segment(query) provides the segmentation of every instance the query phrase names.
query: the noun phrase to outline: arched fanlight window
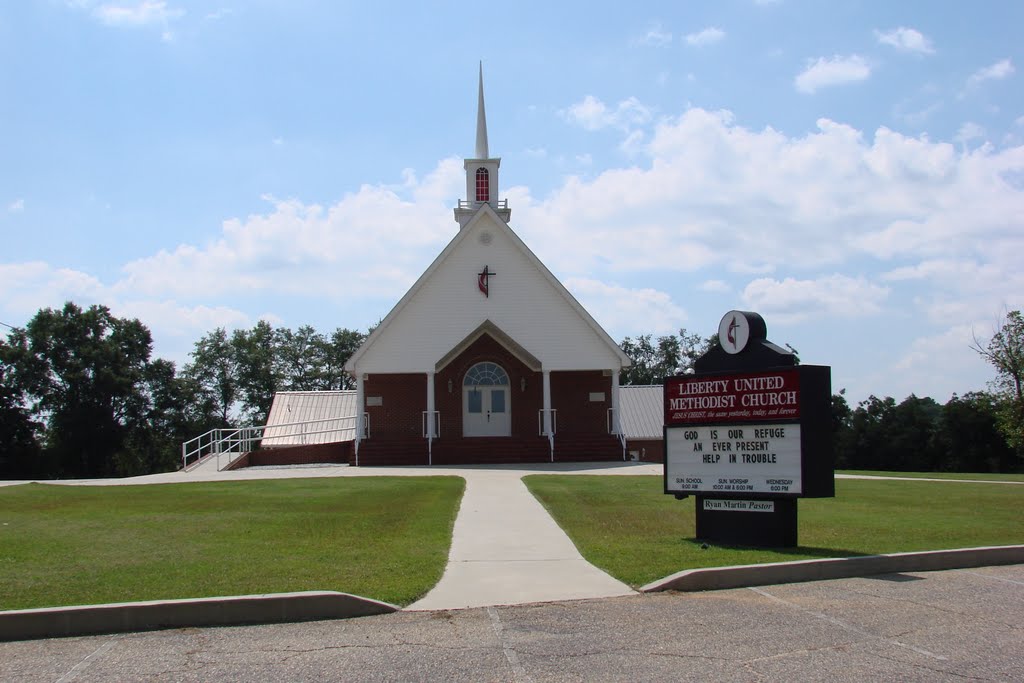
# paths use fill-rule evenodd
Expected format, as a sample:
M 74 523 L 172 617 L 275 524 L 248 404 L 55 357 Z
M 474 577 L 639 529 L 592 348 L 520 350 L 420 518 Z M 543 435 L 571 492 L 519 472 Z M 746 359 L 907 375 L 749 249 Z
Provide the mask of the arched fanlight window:
M 476 174 L 476 201 L 481 202 L 489 202 L 489 173 L 488 169 L 482 167 L 477 169 Z
M 509 386 L 509 380 L 507 373 L 501 367 L 494 363 L 488 362 L 482 362 L 473 366 L 467 373 L 464 380 L 464 386 Z

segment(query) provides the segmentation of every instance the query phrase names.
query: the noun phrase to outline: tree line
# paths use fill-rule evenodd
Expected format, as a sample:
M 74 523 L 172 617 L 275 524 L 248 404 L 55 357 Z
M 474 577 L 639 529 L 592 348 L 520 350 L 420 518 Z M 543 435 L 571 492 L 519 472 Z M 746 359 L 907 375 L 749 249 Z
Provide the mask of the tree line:
M 364 333 L 340 327 L 328 336 L 307 325 L 294 330 L 260 321 L 251 328 L 231 331 L 218 327 L 196 341 L 189 360 L 180 370 L 170 361 L 152 357 L 152 333 L 139 320 L 115 318 L 105 306 L 80 307 L 68 301 L 61 310 L 42 309 L 22 328 L 14 328 L 0 344 L 0 479 L 130 476 L 172 470 L 180 465 L 180 443 L 216 427 L 265 424 L 275 392 L 352 389 L 355 381 L 342 368 L 366 337 Z M 997 374 L 988 391 L 952 397 L 945 405 L 913 395 L 898 403 L 893 399 L 872 396 L 851 408 L 842 390 L 831 397 L 837 467 L 855 469 L 1012 472 L 1024 470 L 1024 319 L 1019 311 L 1010 311 L 987 342 L 976 340 L 973 349 L 993 365 Z M 718 339 L 680 330 L 678 335 L 626 337 L 619 345 L 633 363 L 620 374 L 621 385 L 660 384 L 665 376 L 686 372 Z
M 22 328 L 14 328 L 0 344 L 0 479 L 121 477 L 172 470 L 180 465 L 181 443 L 211 429 L 239 424 L 265 424 L 275 391 L 347 389 L 355 385 L 342 367 L 366 336 L 361 332 L 340 328 L 327 336 L 306 325 L 294 330 L 260 321 L 254 327 L 230 332 L 220 327 L 199 338 L 181 371 L 170 361 L 152 357 L 152 335 L 139 320 L 116 318 L 106 306 L 80 307 L 68 301 L 61 310 L 42 309 Z

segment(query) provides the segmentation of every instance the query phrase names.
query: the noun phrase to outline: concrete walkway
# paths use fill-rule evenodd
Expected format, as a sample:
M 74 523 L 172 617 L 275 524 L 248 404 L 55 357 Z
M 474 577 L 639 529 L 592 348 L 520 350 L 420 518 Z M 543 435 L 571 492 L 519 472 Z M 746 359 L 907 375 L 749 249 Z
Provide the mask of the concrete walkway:
M 437 610 L 617 596 L 632 594 L 632 589 L 587 562 L 568 537 L 527 489 L 521 478 L 521 472 L 478 471 L 466 477 L 466 489 L 454 527 L 452 544 L 445 573 L 438 585 L 423 598 L 406 609 L 412 610 Z

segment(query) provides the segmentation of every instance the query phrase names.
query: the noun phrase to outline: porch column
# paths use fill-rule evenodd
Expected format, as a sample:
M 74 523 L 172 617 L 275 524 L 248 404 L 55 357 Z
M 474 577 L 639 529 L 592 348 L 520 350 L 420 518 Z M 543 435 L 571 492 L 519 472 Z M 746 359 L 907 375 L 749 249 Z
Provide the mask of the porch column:
M 434 415 L 435 409 L 435 371 L 427 371 L 427 397 L 426 408 L 427 412 L 426 425 L 426 435 L 429 440 L 437 437 Z
M 355 371 L 356 383 L 356 424 L 354 444 L 355 450 L 355 462 L 358 467 L 359 464 L 358 453 L 363 434 L 365 431 L 364 417 L 365 409 L 365 396 L 364 381 L 362 373 Z
M 550 381 L 550 371 L 545 369 L 543 372 L 543 436 L 552 436 L 551 392 Z
M 613 369 L 611 379 L 611 397 L 612 419 L 611 429 L 613 434 L 621 434 L 620 405 L 620 395 L 619 372 Z

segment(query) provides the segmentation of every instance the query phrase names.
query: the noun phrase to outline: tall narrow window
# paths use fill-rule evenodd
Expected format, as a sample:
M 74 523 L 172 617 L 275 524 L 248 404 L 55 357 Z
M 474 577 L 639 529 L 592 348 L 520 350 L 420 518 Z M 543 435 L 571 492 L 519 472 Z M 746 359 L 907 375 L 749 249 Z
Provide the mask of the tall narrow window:
M 479 168 L 476 172 L 476 201 L 481 202 L 489 202 L 489 173 L 487 168 Z

